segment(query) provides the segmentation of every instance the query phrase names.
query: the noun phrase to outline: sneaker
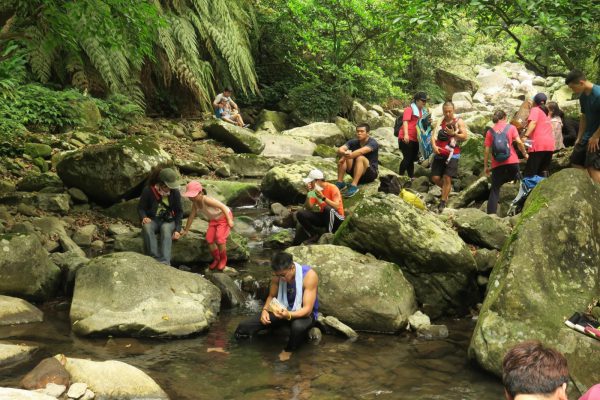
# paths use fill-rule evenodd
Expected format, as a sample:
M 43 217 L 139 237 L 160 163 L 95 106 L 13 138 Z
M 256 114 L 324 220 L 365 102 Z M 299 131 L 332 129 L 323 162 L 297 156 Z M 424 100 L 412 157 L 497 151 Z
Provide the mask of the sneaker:
M 243 128 L 247 128 L 251 125 L 250 124 L 247 124 L 243 125 Z
M 442 202 L 441 200 L 438 207 L 438 211 L 440 214 L 444 210 L 446 206 L 446 202 L 442 200 Z
M 564 321 L 565 325 L 566 325 L 572 329 L 575 329 L 575 326 L 576 324 L 579 320 L 581 316 L 582 315 L 578 312 L 575 312 L 570 318 Z
M 347 184 L 345 182 L 341 182 L 337 181 L 339 182 L 335 182 L 336 187 L 341 191 L 346 189 L 347 188 Z
M 348 198 L 352 197 L 358 193 L 359 192 L 359 188 L 357 186 L 350 184 L 344 195 L 344 197 Z

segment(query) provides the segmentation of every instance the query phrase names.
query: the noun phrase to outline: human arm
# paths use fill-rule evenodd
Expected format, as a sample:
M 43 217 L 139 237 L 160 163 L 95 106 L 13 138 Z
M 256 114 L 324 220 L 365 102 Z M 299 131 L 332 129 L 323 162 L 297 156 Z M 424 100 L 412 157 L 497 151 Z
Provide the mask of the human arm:
M 462 119 L 458 119 L 457 124 L 457 130 L 454 134 L 454 137 L 459 141 L 465 141 L 468 137 L 468 131 L 465 123 Z
M 576 141 L 575 140 L 575 144 L 579 143 L 581 140 L 585 131 L 586 125 L 586 121 L 585 114 L 581 113 L 583 114 L 580 115 L 579 128 Z
M 438 121 L 437 121 L 432 131 L 431 142 L 434 153 L 438 155 L 440 154 L 440 150 L 436 144 L 437 139 L 439 130 L 441 125 L 441 120 L 440 120 Z
M 317 294 L 318 280 L 318 276 L 314 270 L 310 269 L 306 274 L 304 278 L 303 287 L 303 291 L 302 306 L 299 310 L 293 311 L 287 311 L 287 319 L 293 319 L 307 317 L 312 313 Z
M 237 104 L 230 98 L 229 103 L 231 105 L 232 109 L 240 111 L 239 110 L 239 108 Z
M 197 213 L 197 210 L 195 202 L 192 202 L 192 208 L 190 213 L 187 219 L 186 225 L 182 232 L 181 231 L 181 236 L 182 236 L 186 235 L 189 231 L 190 228 Z
M 599 143 L 600 141 L 600 126 L 592 135 L 589 139 L 588 142 L 588 152 L 596 152 L 600 147 Z
M 338 148 L 337 153 L 337 155 L 341 157 L 345 157 L 348 150 L 348 146 L 346 144 Z
M 142 225 L 144 225 L 151 222 L 150 213 L 151 208 L 152 204 L 152 196 L 150 188 L 147 185 L 143 190 L 140 196 L 137 209 Z
M 491 171 L 490 167 L 488 163 L 490 152 L 490 146 L 488 146 L 486 145 L 484 149 L 484 171 L 487 177 L 488 176 L 489 176 Z
M 532 133 L 535 129 L 537 124 L 537 121 L 533 120 L 530 120 L 527 126 L 527 129 L 524 135 L 524 139 L 528 139 Z
M 356 149 L 358 150 L 350 151 L 351 150 L 346 151 L 345 157 L 348 159 L 354 159 L 373 151 L 372 147 L 368 145 L 366 145 Z
M 408 121 L 404 120 L 403 123 L 402 127 L 403 135 L 402 140 L 406 143 L 410 142 L 409 141 L 408 128 Z
M 409 135 L 408 128 L 409 122 L 413 116 L 412 109 L 411 107 L 406 107 L 403 113 L 402 135 L 403 136 L 398 138 L 402 140 L 406 143 L 410 142 L 409 141 Z
M 269 310 L 269 305 L 272 299 L 277 297 L 278 290 L 279 286 L 279 277 L 273 277 L 270 284 L 269 293 L 262 310 L 260 320 L 263 325 L 267 325 L 271 323 L 270 319 Z
M 525 159 L 528 159 L 529 157 L 523 142 L 519 136 L 517 132 L 513 140 L 516 142 L 519 149 L 524 156 Z
M 323 192 L 315 188 L 315 192 L 317 196 L 317 197 L 316 201 L 321 205 L 324 203 L 329 206 L 336 210 L 338 209 L 342 201 L 340 191 L 336 190 L 331 198 L 326 197 Z

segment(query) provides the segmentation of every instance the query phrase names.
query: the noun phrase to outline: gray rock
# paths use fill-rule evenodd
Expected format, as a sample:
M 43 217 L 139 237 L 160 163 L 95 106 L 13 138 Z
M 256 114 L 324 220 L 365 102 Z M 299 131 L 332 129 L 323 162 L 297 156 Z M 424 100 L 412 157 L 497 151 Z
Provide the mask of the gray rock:
M 477 266 L 477 270 L 481 272 L 488 272 L 492 270 L 498 258 L 499 254 L 498 250 L 493 250 L 482 248 L 476 250 L 474 256 Z
M 452 94 L 452 102 L 465 101 L 471 103 L 473 102 L 472 95 L 470 92 L 456 92 Z
M 285 229 L 280 231 L 272 233 L 264 240 L 263 245 L 265 248 L 280 249 L 287 248 L 293 244 L 294 237 L 294 233 L 289 230 Z M 298 227 L 297 229 L 302 229 Z
M 47 384 L 45 388 L 36 390 L 37 393 L 41 393 L 46 394 L 55 398 L 59 398 L 66 390 L 68 388 L 64 385 L 60 385 L 51 382 Z
M 146 256 L 129 252 L 124 252 L 102 256 L 91 260 L 86 267 L 78 271 L 70 313 L 73 332 L 79 335 L 90 335 L 94 334 L 161 337 L 183 336 L 207 330 L 210 324 L 215 321 L 219 309 L 220 293 L 217 288 L 205 279 L 193 273 L 183 272 L 161 264 Z M 99 392 L 89 382 L 73 377 L 77 381 L 87 382 L 95 393 Z
M 37 236 L 33 234 L 7 234 L 0 239 L 0 277 L 0 294 L 16 296 L 36 300 L 46 300 L 54 296 L 58 288 L 60 273 L 60 269 L 50 261 Z
M 72 238 L 75 243 L 79 246 L 84 247 L 89 247 L 93 240 L 94 236 L 97 232 L 98 228 L 95 224 L 88 224 L 77 229 Z
M 0 398 L 4 399 L 17 400 L 56 400 L 56 398 L 42 393 L 38 393 L 26 390 L 9 388 L 0 388 Z
M 24 153 L 34 158 L 40 157 L 45 158 L 49 158 L 52 153 L 52 149 L 49 145 L 40 143 L 25 143 L 24 148 Z
M 353 329 L 348 326 L 344 324 L 336 318 L 332 316 L 328 316 L 323 319 L 323 323 L 338 332 L 341 333 L 351 340 L 356 340 L 359 336 Z
M 90 244 L 90 248 L 93 250 L 97 251 L 102 250 L 105 246 L 104 242 L 101 240 L 95 240 Z
M 75 203 L 81 203 L 83 204 L 88 203 L 89 200 L 86 194 L 81 190 L 77 188 L 73 187 L 74 188 L 69 188 L 67 191 L 71 198 Z
M 201 161 L 197 160 L 178 160 L 175 164 L 177 167 L 183 174 L 195 176 L 202 176 L 208 174 L 210 171 L 209 167 Z
M 130 226 L 123 224 L 117 223 L 115 224 L 109 224 L 107 230 L 109 234 L 114 236 L 122 234 L 128 234 L 133 232 L 133 230 Z
M 11 205 L 17 205 L 22 204 L 40 209 L 44 211 L 63 214 L 67 214 L 70 209 L 69 198 L 69 194 L 38 193 L 19 192 L 14 192 L 0 196 L 0 203 Z
M 20 203 L 17 207 L 17 213 L 18 213 L 25 216 L 32 217 L 39 216 L 40 212 L 34 206 L 22 203 Z M 19 232 L 21 228 L 16 226 L 20 224 L 16 224 L 13 228 L 13 232 Z
M 78 270 L 85 266 L 90 260 L 87 258 L 76 252 L 70 251 L 60 253 L 52 253 L 50 256 L 51 260 L 62 270 L 62 285 L 63 289 L 66 294 L 71 294 L 73 291 L 75 281 L 75 277 Z
M 226 274 L 207 271 L 206 278 L 216 286 L 221 292 L 221 300 L 224 305 L 229 308 L 239 307 L 245 302 L 244 295 L 241 290 L 236 284 L 231 277 Z
M 415 178 L 412 183 L 410 187 L 412 189 L 418 192 L 425 193 L 427 193 L 429 189 L 430 185 L 430 183 L 429 178 L 422 176 L 421 177 Z M 441 194 L 441 188 L 440 190 L 440 196 Z
M 370 136 L 374 138 L 378 142 L 379 146 L 379 152 L 385 152 L 395 154 L 399 153 L 397 136 L 398 135 L 394 134 L 393 127 L 382 127 L 375 129 L 371 130 Z
M 334 315 L 345 324 L 357 330 L 385 332 L 398 332 L 407 325 L 408 317 L 417 309 L 413 288 L 396 265 L 385 261 L 378 260 L 372 256 L 360 254 L 346 247 L 330 245 L 314 245 L 288 248 L 286 251 L 293 255 L 296 262 L 309 265 L 319 274 L 319 311 L 325 314 Z
M 511 228 L 507 222 L 494 215 L 489 215 L 482 211 L 472 208 L 465 208 L 451 211 L 453 225 L 457 230 L 458 234 L 468 243 L 492 249 L 501 249 L 505 241 L 511 232 Z
M 264 125 L 266 122 L 270 122 L 277 132 L 281 132 L 287 129 L 288 121 L 289 118 L 287 114 L 283 112 L 273 111 L 263 109 L 259 114 L 256 119 L 255 125 L 257 131 L 266 129 Z
M 319 344 L 322 339 L 322 334 L 321 330 L 317 327 L 315 326 L 310 329 L 308 333 L 309 340 L 315 344 Z
M 47 172 L 42 174 L 35 173 L 31 173 L 26 175 L 17 183 L 16 188 L 19 191 L 30 192 L 34 192 L 39 191 L 47 187 L 51 187 L 58 188 L 62 190 L 63 184 L 59 177 L 55 173 Z
M 419 330 L 424 328 L 428 328 L 431 324 L 430 317 L 420 311 L 418 311 L 409 317 L 409 325 L 412 330 Z
M 487 177 L 481 177 L 476 181 L 468 187 L 458 194 L 459 195 L 449 199 L 448 203 L 448 207 L 453 208 L 460 208 L 468 206 L 472 202 L 474 201 L 487 199 L 489 195 L 489 186 Z
M 153 379 L 139 369 L 123 362 L 112 360 L 101 362 L 68 357 L 65 367 L 70 374 L 73 381 L 85 383 L 95 394 L 98 399 L 120 399 L 125 400 L 144 399 L 151 400 L 168 399 L 167 395 Z
M 43 321 L 43 313 L 33 305 L 22 299 L 0 295 L 0 326 L 5 325 L 12 325 L 36 322 L 40 322 Z
M 305 126 L 299 127 L 284 131 L 280 134 L 287 136 L 298 137 L 306 139 L 316 144 L 321 144 L 333 146 L 340 146 L 346 141 L 344 133 L 335 123 L 317 122 Z
M 230 154 L 222 157 L 222 161 L 229 166 L 231 174 L 236 176 L 250 178 L 262 178 L 272 167 L 276 165 L 276 161 L 270 158 L 264 156 L 251 154 Z
M 476 269 L 475 262 L 468 247 L 456 233 L 430 213 L 419 210 L 396 196 L 391 195 L 377 194 L 363 200 L 336 233 L 335 243 L 347 246 L 357 251 L 374 254 L 381 258 L 398 264 L 407 278 L 413 285 L 418 299 L 423 305 L 424 311 L 434 318 L 446 313 L 460 314 L 466 311 L 476 300 L 478 291 L 474 281 Z
M 89 146 L 77 151 L 66 154 L 56 166 L 57 173 L 68 187 L 76 187 L 82 190 L 92 200 L 101 204 L 112 204 L 132 193 L 143 183 L 151 169 L 156 166 L 170 161 L 170 157 L 152 138 L 135 136 L 122 140 L 115 144 L 97 145 Z
M 272 158 L 283 159 L 287 158 L 300 159 L 312 156 L 317 145 L 313 142 L 305 138 L 289 136 L 285 136 L 280 134 L 266 134 L 262 133 L 258 136 L 264 145 L 264 149 L 260 154 L 263 156 Z
M 217 119 L 213 119 L 205 123 L 203 128 L 208 134 L 212 138 L 224 144 L 239 153 L 245 153 L 260 154 L 265 147 L 257 135 L 250 130 L 233 125 Z
M 460 76 L 455 73 L 440 68 L 436 68 L 435 73 L 435 82 L 445 91 L 446 98 L 451 98 L 454 93 L 465 91 L 471 93 L 475 93 L 478 89 L 478 83 L 465 77 Z
M 71 252 L 75 255 L 86 258 L 85 252 L 73 241 L 65 231 L 63 223 L 57 217 L 45 217 L 41 218 L 37 218 L 32 221 L 33 224 L 47 241 L 57 237 L 64 252 Z
M 95 398 L 95 393 L 88 389 L 87 389 L 83 396 L 78 400 L 91 400 Z
M 600 348 L 594 339 L 566 327 L 563 322 L 576 311 L 584 311 L 597 295 L 600 272 L 600 209 L 589 206 L 600 198 L 600 187 L 593 184 L 586 172 L 574 169 L 564 169 L 538 184 L 529 196 L 517 225 L 503 249 L 490 277 L 486 296 L 469 346 L 469 356 L 485 369 L 500 376 L 502 359 L 507 350 L 516 343 L 532 339 L 541 340 L 547 346 L 557 349 L 568 358 L 570 376 L 579 386 L 588 387 L 600 381 Z
M 430 325 L 417 330 L 417 336 L 422 339 L 430 340 L 443 339 L 448 337 L 449 333 L 448 329 L 446 325 Z
M 21 363 L 30 359 L 31 355 L 37 350 L 37 346 L 30 346 L 22 344 L 0 343 L 0 368 L 5 368 L 8 366 L 13 366 L 16 364 Z M 3 398 L 1 391 L 0 393 L 0 398 Z
M 352 112 L 351 110 L 352 119 L 355 124 L 359 124 L 366 123 L 368 119 L 368 113 L 367 109 L 358 102 L 354 101 L 352 105 Z
M 208 195 L 221 201 L 227 205 L 233 207 L 252 205 L 255 205 L 261 192 L 258 183 L 248 182 L 217 180 L 211 180 L 205 179 L 201 181 L 203 186 L 207 191 Z
M 334 120 L 334 122 L 343 133 L 346 140 L 349 140 L 356 137 L 356 128 L 354 124 L 353 124 L 345 118 L 337 116 Z
M 80 382 L 77 382 L 70 385 L 67 395 L 70 398 L 78 399 L 83 396 L 86 392 L 88 388 L 88 384 Z

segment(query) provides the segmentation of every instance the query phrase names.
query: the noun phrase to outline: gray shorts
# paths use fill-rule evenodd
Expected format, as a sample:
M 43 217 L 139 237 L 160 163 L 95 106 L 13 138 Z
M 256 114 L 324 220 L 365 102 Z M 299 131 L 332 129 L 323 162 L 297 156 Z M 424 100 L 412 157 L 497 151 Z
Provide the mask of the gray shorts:
M 574 147 L 570 158 L 571 164 L 587 168 L 593 168 L 600 171 L 600 150 L 593 152 L 587 151 L 587 143 L 585 144 L 577 143 Z

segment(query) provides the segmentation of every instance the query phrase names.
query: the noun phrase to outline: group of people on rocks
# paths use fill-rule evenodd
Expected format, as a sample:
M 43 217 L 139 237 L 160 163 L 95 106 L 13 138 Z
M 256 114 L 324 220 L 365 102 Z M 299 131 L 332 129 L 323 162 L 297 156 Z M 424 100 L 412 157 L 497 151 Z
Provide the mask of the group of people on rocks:
M 563 137 L 564 114 L 556 102 L 549 102 L 545 93 L 538 93 L 532 98 L 533 104 L 527 118 L 527 123 L 521 133 L 510 123 L 504 110 L 495 110 L 492 120 L 494 125 L 485 132 L 484 151 L 484 173 L 491 176 L 491 188 L 487 205 L 487 212 L 493 214 L 497 212 L 500 189 L 504 183 L 518 180 L 522 177 L 531 177 L 536 176 L 547 177 L 554 152 L 564 148 Z M 587 169 L 589 175 L 596 182 L 600 182 L 600 87 L 589 81 L 581 71 L 573 70 L 567 76 L 565 82 L 574 93 L 580 95 L 581 114 L 578 133 L 570 160 L 573 167 Z M 452 178 L 457 177 L 460 154 L 460 142 L 467 140 L 467 128 L 463 120 L 455 115 L 453 102 L 447 101 L 442 106 L 443 117 L 434 126 L 430 140 L 434 155 L 431 164 L 431 181 L 442 189 L 439 211 L 445 208 L 452 186 Z M 427 94 L 422 92 L 416 93 L 410 106 L 405 108 L 401 122 L 399 117 L 395 127 L 400 151 L 404 154 L 399 170 L 400 175 L 407 174 L 409 178 L 414 179 L 414 164 L 419 158 L 419 144 L 418 125 L 423 119 L 432 117 L 426 110 Z M 519 167 L 520 163 L 519 154 L 527 161 L 522 174 Z
M 149 177 L 149 185 L 143 189 L 138 206 L 145 252 L 159 261 L 170 265 L 172 240 L 177 240 L 189 232 L 197 213 L 203 214 L 209 222 L 206 238 L 213 259 L 208 269 L 224 270 L 227 262 L 226 240 L 234 224 L 232 212 L 225 204 L 207 195 L 200 182 L 191 180 L 181 194 L 177 173 L 171 168 L 163 168 Z M 493 126 L 485 133 L 484 169 L 492 182 L 487 208 L 488 213 L 496 213 L 500 188 L 503 183 L 520 179 L 519 160 L 514 144 L 526 160 L 524 176 L 547 175 L 553 152 L 562 147 L 562 139 L 557 133 L 560 127 L 561 112 L 557 104 L 547 103 L 547 95 L 540 93 L 533 98 L 534 105 L 529 113 L 527 126 L 522 134 L 509 122 L 505 111 L 497 110 L 493 116 Z M 322 171 L 314 168 L 303 180 L 308 192 L 304 210 L 300 210 L 296 216 L 299 226 L 293 243 L 298 244 L 315 239 L 323 228 L 333 234 L 345 219 L 343 200 L 359 193 L 359 185 L 372 182 L 378 177 L 378 143 L 370 134 L 369 124 L 359 124 L 356 128 L 356 137 L 338 148 L 337 179 L 334 184 L 327 182 Z M 236 338 L 248 337 L 265 328 L 288 324 L 291 328 L 290 340 L 279 358 L 287 359 L 306 337 L 309 329 L 315 324 L 318 307 L 318 275 L 309 266 L 298 264 L 288 253 L 277 253 L 270 262 L 273 271 L 268 298 L 260 314 L 241 323 L 236 331 Z M 600 86 L 592 84 L 580 71 L 573 71 L 566 77 L 566 83 L 580 98 L 582 112 L 577 139 L 571 158 L 573 166 L 586 169 L 593 180 L 600 183 Z M 466 123 L 455 114 L 455 107 L 449 100 L 442 105 L 443 117 L 435 123 L 430 143 L 433 154 L 431 165 L 431 181 L 441 188 L 440 210 L 444 209 L 452 187 L 452 178 L 456 178 L 461 154 L 460 143 L 468 138 Z M 418 125 L 425 118 L 430 118 L 426 110 L 427 94 L 420 92 L 414 96 L 412 104 L 403 111 L 401 124 L 397 124 L 398 145 L 404 157 L 399 172 L 414 179 L 414 164 L 419 157 Z M 217 111 L 227 105 L 238 107 L 230 98 L 231 90 L 227 88 L 213 103 Z M 182 225 L 183 212 L 181 196 L 192 199 L 192 211 L 183 230 Z M 507 389 L 507 398 L 520 399 L 518 391 Z M 241 118 L 231 120 L 238 125 L 243 125 Z M 344 182 L 347 173 L 352 179 L 350 183 Z M 560 383 L 554 389 L 565 392 Z M 155 236 L 160 232 L 160 244 Z

